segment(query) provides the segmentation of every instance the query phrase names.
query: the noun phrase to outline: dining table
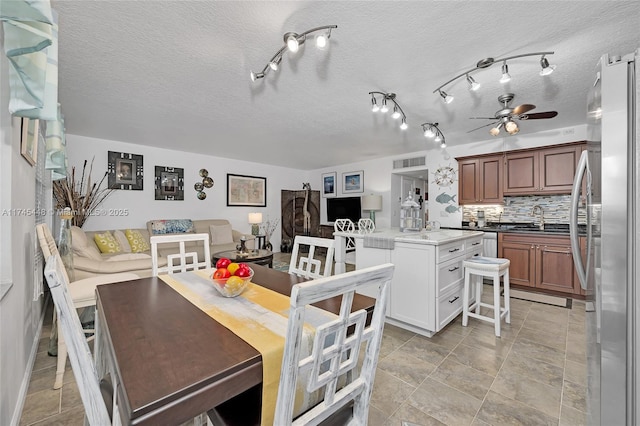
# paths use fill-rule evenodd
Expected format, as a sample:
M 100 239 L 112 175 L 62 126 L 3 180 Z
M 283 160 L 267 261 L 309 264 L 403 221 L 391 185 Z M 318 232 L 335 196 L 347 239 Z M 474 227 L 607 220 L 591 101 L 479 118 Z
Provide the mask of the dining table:
M 109 381 L 113 387 L 120 423 L 127 425 L 181 424 L 262 383 L 263 375 L 263 364 L 260 352 L 193 304 L 158 277 L 151 277 L 97 286 L 95 358 L 98 377 Z M 290 297 L 292 286 L 307 279 L 259 265 L 251 265 L 254 273 L 252 283 Z M 370 319 L 376 300 L 363 295 L 355 294 L 351 311 L 365 309 Z M 318 303 L 314 306 L 335 314 L 339 314 L 341 296 Z

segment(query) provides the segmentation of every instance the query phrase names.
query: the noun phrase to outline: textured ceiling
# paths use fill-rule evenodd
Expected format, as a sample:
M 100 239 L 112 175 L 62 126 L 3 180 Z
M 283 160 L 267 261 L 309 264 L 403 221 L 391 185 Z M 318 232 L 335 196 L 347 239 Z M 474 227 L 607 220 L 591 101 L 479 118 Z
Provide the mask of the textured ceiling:
M 520 122 L 521 134 L 585 124 L 587 92 L 593 81 L 593 70 L 601 54 L 623 55 L 640 47 L 640 9 L 635 1 L 293 1 L 51 1 L 60 15 L 59 86 L 67 133 L 304 169 L 313 169 L 433 148 L 435 143 L 424 138 L 419 124 L 438 121 L 449 146 L 490 139 L 488 129 L 466 132 L 490 121 L 470 120 L 474 116 L 490 117 L 501 107 L 496 98 L 507 91 L 517 94 L 511 106 L 528 103 L 538 106 L 530 112 L 559 111 L 557 118 Z M 487 56 L 496 58 L 538 51 L 556 51 L 547 59 L 558 67 L 550 77 L 539 77 L 539 56 L 510 61 L 511 83 L 499 84 L 500 64 L 473 74 L 483 85 L 478 92 L 469 92 L 463 78 L 444 88 L 457 99 L 447 106 L 432 90 Z M 335 23 L 329 50 L 319 51 L 310 42 L 294 55 L 285 54 L 280 70 L 254 83 L 249 78 L 250 70 L 259 71 L 282 45 L 282 34 Z M 407 117 L 408 129 L 401 132 L 395 119 L 370 112 L 370 91 L 394 92 Z

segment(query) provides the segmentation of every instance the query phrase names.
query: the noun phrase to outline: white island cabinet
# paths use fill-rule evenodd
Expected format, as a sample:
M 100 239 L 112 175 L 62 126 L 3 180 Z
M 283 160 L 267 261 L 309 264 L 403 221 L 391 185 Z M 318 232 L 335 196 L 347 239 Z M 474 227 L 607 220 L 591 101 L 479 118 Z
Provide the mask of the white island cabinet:
M 336 274 L 344 271 L 344 254 L 340 249 L 344 244 L 344 238 L 354 238 L 356 245 L 356 269 L 392 262 L 396 265 L 392 282 L 389 288 L 389 301 L 386 312 L 387 322 L 430 337 L 454 319 L 462 310 L 462 297 L 464 274 L 462 263 L 465 259 L 482 254 L 482 231 L 441 230 L 431 232 L 401 233 L 397 230 L 383 230 L 368 234 L 336 232 Z

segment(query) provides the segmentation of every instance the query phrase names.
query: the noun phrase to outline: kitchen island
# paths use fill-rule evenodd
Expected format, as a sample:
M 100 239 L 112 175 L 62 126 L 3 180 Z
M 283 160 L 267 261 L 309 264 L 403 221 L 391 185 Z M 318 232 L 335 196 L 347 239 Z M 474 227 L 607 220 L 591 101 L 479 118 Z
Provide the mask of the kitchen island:
M 482 255 L 482 231 L 445 230 L 413 232 L 401 232 L 397 229 L 377 230 L 373 233 L 343 232 L 335 232 L 336 247 L 335 254 L 335 273 L 345 272 L 346 238 L 354 238 L 356 248 L 356 270 L 388 262 L 394 263 L 396 267 L 389 291 L 386 315 L 389 323 L 429 337 L 438 332 L 458 315 L 462 310 L 462 296 L 464 276 L 463 261 L 469 257 Z

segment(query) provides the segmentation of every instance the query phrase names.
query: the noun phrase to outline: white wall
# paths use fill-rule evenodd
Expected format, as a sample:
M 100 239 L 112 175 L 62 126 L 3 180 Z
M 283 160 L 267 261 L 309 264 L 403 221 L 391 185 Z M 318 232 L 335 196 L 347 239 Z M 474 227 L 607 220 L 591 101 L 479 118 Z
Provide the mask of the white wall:
M 89 218 L 83 228 L 89 230 L 123 229 L 128 228 L 144 228 L 148 220 L 185 218 L 194 219 L 210 219 L 215 218 L 228 219 L 236 230 L 247 233 L 251 233 L 251 226 L 248 222 L 248 212 L 262 212 L 264 221 L 268 217 L 272 220 L 281 218 L 281 189 L 294 190 L 302 189 L 302 183 L 307 181 L 307 175 L 305 171 L 179 151 L 154 148 L 130 143 L 92 138 L 74 135 L 67 135 L 67 147 L 69 159 L 69 167 L 76 166 L 76 175 L 81 172 L 84 161 L 94 159 L 92 178 L 95 180 L 101 177 L 107 169 L 108 151 L 124 152 L 143 156 L 144 178 L 142 191 L 124 190 L 115 190 L 100 207 L 100 212 L 106 212 L 105 216 L 94 216 Z M 267 177 L 267 207 L 226 207 L 227 173 L 263 177 Z M 155 200 L 154 187 L 155 165 L 160 166 L 183 168 L 185 181 L 184 201 L 166 201 Z M 214 186 L 205 190 L 207 196 L 205 200 L 198 200 L 193 185 L 202 181 L 198 171 L 203 168 L 207 169 L 210 177 L 214 180 Z M 281 233 L 279 224 L 271 240 L 275 251 L 279 250 Z M 129 210 L 127 215 L 119 216 L 114 213 L 123 209 Z

